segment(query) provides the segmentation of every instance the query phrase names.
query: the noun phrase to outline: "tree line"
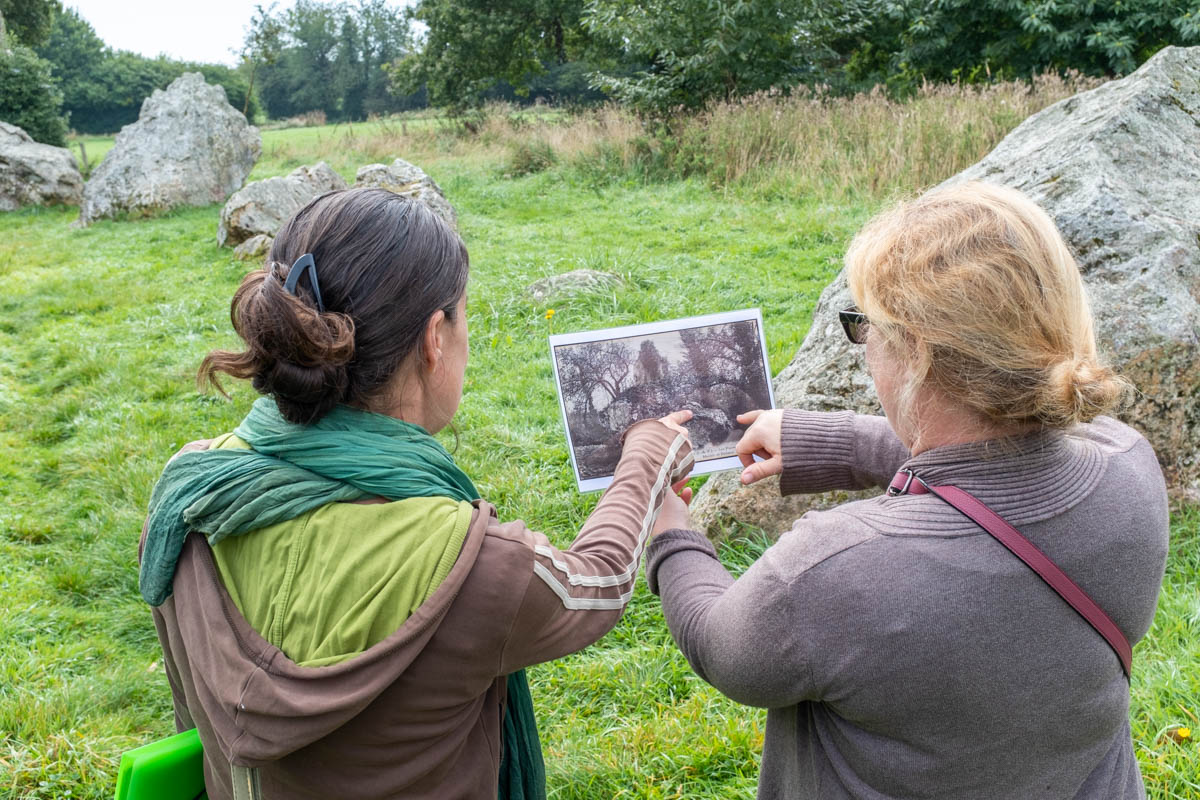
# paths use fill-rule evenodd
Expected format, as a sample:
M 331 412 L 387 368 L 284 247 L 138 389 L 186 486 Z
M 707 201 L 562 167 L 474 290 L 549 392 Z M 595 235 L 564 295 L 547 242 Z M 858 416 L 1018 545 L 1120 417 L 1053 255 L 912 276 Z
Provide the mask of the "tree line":
M 136 120 L 143 100 L 187 71 L 200 71 L 208 82 L 222 86 L 231 104 L 252 118 L 285 118 L 317 110 L 333 121 L 365 119 L 369 114 L 386 114 L 424 105 L 424 91 L 394 92 L 384 67 L 402 58 L 412 46 L 410 17 L 381 0 L 359 0 L 355 3 L 301 0 L 283 11 L 259 5 L 245 35 L 237 66 L 179 61 L 164 57 L 152 58 L 108 47 L 85 18 L 56 0 L 0 0 L 0 19 L 7 20 L 8 32 L 0 49 L 0 118 L 25 128 L 36 140 L 61 145 L 69 128 L 82 133 L 111 133 Z
M 882 85 L 897 96 L 912 92 L 924 82 L 1013 80 L 1045 72 L 1075 70 L 1092 75 L 1121 75 L 1132 71 L 1163 46 L 1200 44 L 1200 3 L 1196 0 L 796 0 L 504 0 L 419 0 L 411 13 L 429 29 L 425 41 L 391 69 L 397 86 L 427 86 L 431 103 L 454 108 L 479 103 L 501 81 L 528 92 L 539 78 L 573 64 L 591 88 L 644 114 L 661 116 L 763 91 L 818 85 L 846 94 Z
M 208 82 L 222 85 L 232 103 L 253 113 L 259 109 L 240 70 L 225 65 L 182 62 L 163 57 L 151 58 L 108 47 L 76 10 L 62 7 L 58 0 L 0 0 L 0 13 L 7 19 L 9 29 L 0 48 L 0 118 L 18 125 L 40 141 L 62 146 L 69 128 L 84 133 L 110 133 L 137 119 L 143 99 L 189 70 L 203 73 Z
M 255 79 L 255 89 L 269 118 L 286 118 L 317 110 L 331 120 L 361 120 L 372 114 L 385 114 L 426 105 L 422 86 L 407 92 L 394 92 L 384 68 L 407 54 L 413 48 L 409 16 L 387 5 L 386 0 L 361 0 L 356 4 L 300 0 L 282 13 L 259 5 L 247 31 L 242 70 Z
M 564 105 L 616 101 L 645 116 L 662 117 L 763 91 L 786 92 L 818 84 L 833 92 L 850 93 L 881 85 L 901 97 L 927 81 L 979 82 L 1027 78 L 1047 70 L 1109 75 L 1127 74 L 1164 46 L 1200 44 L 1200 0 L 847 0 L 420 0 L 405 10 L 381 0 L 299 0 L 286 9 L 257 5 L 235 67 L 145 57 L 107 47 L 84 18 L 56 0 L 0 0 L 0 25 L 9 29 L 0 42 L 0 118 L 19 124 L 40 140 L 61 143 L 68 128 L 90 133 L 112 132 L 135 119 L 143 99 L 185 71 L 196 70 L 224 88 L 232 103 L 254 117 L 286 118 L 317 110 L 331 120 L 354 120 L 429 105 L 461 112 L 491 100 L 548 101 Z

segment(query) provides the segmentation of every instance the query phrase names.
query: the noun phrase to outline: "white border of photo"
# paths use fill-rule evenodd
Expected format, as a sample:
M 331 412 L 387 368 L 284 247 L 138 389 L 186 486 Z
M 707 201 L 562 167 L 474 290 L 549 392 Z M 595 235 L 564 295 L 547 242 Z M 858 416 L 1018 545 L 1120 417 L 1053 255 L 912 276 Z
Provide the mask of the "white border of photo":
M 753 308 L 748 309 L 612 328 L 551 335 L 549 339 L 551 360 L 572 467 L 580 492 L 590 492 L 605 489 L 612 483 L 613 475 L 585 479 L 581 479 L 575 453 L 575 448 L 568 423 L 568 413 L 562 388 L 555 348 L 560 346 L 652 335 L 696 328 L 755 320 L 758 329 L 760 346 L 760 355 L 770 401 L 770 408 L 776 407 L 761 310 Z M 692 477 L 720 471 L 743 468 L 737 455 L 696 462 L 691 472 Z

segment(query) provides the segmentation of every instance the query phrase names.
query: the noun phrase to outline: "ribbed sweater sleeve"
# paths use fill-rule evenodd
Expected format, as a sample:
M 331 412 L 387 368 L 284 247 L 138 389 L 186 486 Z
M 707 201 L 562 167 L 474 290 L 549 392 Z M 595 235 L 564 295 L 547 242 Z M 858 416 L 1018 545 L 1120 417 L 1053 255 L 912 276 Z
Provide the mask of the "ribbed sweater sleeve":
M 831 490 L 857 490 L 886 486 L 903 463 L 910 457 L 910 453 L 896 435 L 885 417 L 857 414 L 853 412 L 823 412 L 789 409 L 783 415 L 781 434 L 783 469 L 780 482 L 781 494 L 813 493 Z
M 718 559 L 713 545 L 697 531 L 669 530 L 654 538 L 648 551 L 647 574 L 650 589 L 661 597 L 665 620 L 675 642 L 698 675 L 731 699 L 747 705 L 770 708 L 791 705 L 812 694 L 811 674 L 802 630 L 806 630 L 809 620 L 797 611 L 793 588 L 779 576 L 772 558 L 763 557 L 736 581 Z

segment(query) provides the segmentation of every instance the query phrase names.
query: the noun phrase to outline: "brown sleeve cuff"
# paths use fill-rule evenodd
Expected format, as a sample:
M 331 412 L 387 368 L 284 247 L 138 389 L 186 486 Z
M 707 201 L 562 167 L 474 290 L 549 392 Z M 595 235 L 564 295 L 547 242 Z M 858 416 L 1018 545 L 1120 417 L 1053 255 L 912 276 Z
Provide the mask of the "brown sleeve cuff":
M 855 482 L 852 473 L 855 456 L 854 412 L 820 412 L 790 409 L 784 411 L 781 428 L 781 446 L 783 467 L 780 479 L 780 493 L 785 495 L 851 488 Z
M 700 552 L 716 560 L 717 554 L 715 547 L 707 538 L 698 532 L 681 529 L 670 529 L 656 536 L 651 542 L 647 550 L 646 571 L 647 582 L 651 592 L 655 595 L 659 595 L 658 569 L 669 557 L 680 552 L 691 551 Z

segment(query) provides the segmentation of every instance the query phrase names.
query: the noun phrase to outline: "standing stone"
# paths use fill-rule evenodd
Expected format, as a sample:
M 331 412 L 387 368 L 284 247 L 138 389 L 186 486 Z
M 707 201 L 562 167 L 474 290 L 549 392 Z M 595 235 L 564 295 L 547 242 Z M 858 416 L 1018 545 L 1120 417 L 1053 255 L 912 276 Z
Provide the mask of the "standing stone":
M 1138 389 L 1131 407 L 1121 416 L 1151 440 L 1170 483 L 1180 486 L 1200 484 L 1200 136 L 1200 48 L 1167 47 L 1126 78 L 1065 100 L 1028 119 L 979 163 L 943 184 L 980 180 L 1021 189 L 1049 213 L 1074 250 L 1089 293 L 1102 351 Z
M 0 211 L 11 211 L 26 205 L 79 204 L 83 189 L 83 181 L 75 159 L 69 150 L 36 142 L 22 128 L 0 121 Z
M 234 250 L 235 258 L 245 261 L 264 258 L 269 251 L 273 243 L 273 237 L 263 234 L 257 234 L 238 245 Z
M 371 164 L 358 168 L 354 188 L 383 188 L 398 194 L 422 201 L 446 221 L 453 229 L 457 230 L 457 214 L 453 206 L 449 203 L 441 189 L 422 169 L 398 157 L 391 165 Z
M 1018 188 L 1048 212 L 1075 252 L 1091 300 L 1102 354 L 1137 386 L 1136 397 L 1121 417 L 1145 434 L 1155 448 L 1169 483 L 1179 492 L 1193 493 L 1200 481 L 1200 89 L 1200 48 L 1165 48 L 1130 76 L 1066 99 L 1028 118 L 980 162 L 942 185 L 981 180 Z M 819 301 L 813 326 L 792 363 L 776 379 L 776 398 L 781 406 L 879 413 L 878 404 L 861 358 L 861 349 L 846 342 L 835 312 L 851 303 L 843 275 L 839 275 Z M 806 508 L 833 505 L 840 497 L 828 495 L 781 499 L 774 487 L 739 489 L 736 475 L 721 475 L 709 481 L 692 505 L 699 528 L 719 532 L 732 518 L 776 532 L 783 530 Z
M 258 129 L 248 124 L 244 116 L 228 103 L 223 88 L 206 84 L 201 73 L 185 73 L 163 90 L 156 90 L 143 104 L 137 121 L 121 129 L 113 146 L 84 188 L 79 225 L 89 225 L 93 220 L 124 215 L 148 215 L 181 206 L 201 206 L 223 201 L 241 186 L 261 153 L 261 138 Z
M 233 246 L 259 235 L 274 237 L 285 223 L 310 200 L 326 192 L 347 189 L 346 181 L 322 160 L 315 165 L 299 167 L 287 176 L 270 178 L 250 183 L 232 195 L 222 210 L 217 235 L 218 246 Z

